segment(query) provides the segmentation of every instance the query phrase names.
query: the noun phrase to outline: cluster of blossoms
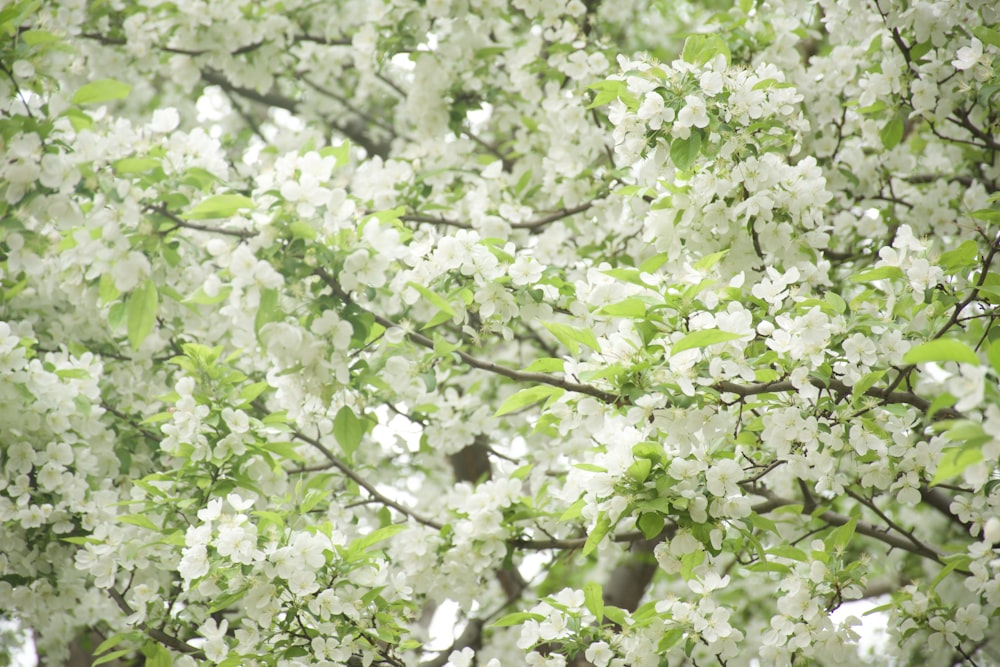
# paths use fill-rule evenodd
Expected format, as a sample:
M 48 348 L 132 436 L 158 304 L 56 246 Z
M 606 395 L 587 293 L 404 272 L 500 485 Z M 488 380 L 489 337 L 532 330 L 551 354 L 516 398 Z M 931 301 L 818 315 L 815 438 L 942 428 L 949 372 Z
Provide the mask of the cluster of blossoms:
M 976 660 L 991 654 L 1000 599 L 999 393 L 997 146 L 1000 33 L 995 9 L 971 0 L 891 6 L 793 0 L 736 3 L 724 12 L 682 1 L 663 11 L 645 2 L 391 0 L 57 3 L 16 0 L 0 13 L 0 62 L 0 251 L 0 606 L 36 630 L 36 647 L 52 663 L 101 634 L 103 659 L 142 652 L 151 664 L 293 667 L 338 664 L 565 665 L 584 659 L 597 667 L 686 663 L 844 664 L 857 660 L 857 618 L 833 619 L 842 604 L 890 590 L 888 662 Z M 459 608 L 453 634 L 428 626 L 448 599 Z

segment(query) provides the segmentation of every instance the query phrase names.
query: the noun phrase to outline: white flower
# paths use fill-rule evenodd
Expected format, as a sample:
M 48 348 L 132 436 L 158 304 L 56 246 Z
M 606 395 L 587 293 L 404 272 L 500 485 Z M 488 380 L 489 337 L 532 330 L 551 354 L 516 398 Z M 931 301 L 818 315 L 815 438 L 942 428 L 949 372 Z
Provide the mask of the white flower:
M 949 379 L 946 384 L 949 393 L 960 398 L 955 406 L 956 410 L 963 411 L 972 409 L 980 405 L 984 398 L 985 382 L 985 376 L 989 367 L 983 366 L 975 366 L 963 363 L 958 365 L 958 374 Z
M 155 133 L 164 134 L 171 132 L 179 126 L 180 121 L 180 117 L 176 108 L 170 107 L 155 110 L 148 128 Z
M 969 46 L 958 49 L 955 60 L 952 61 L 952 65 L 959 70 L 966 70 L 973 67 L 979 62 L 983 55 L 983 43 L 977 38 L 973 38 Z
M 508 273 L 511 278 L 512 283 L 517 286 L 522 286 L 535 283 L 541 279 L 543 267 L 534 257 L 522 255 L 518 257 L 513 264 L 508 267 Z
M 177 568 L 178 573 L 182 576 L 186 584 L 190 584 L 191 581 L 207 574 L 209 570 L 209 564 L 206 546 L 201 545 L 194 546 L 185 548 L 182 553 L 181 561 Z
M 1000 519 L 994 516 L 987 519 L 983 525 L 983 539 L 988 544 L 994 545 L 1000 543 Z
M 203 649 L 208 659 L 213 662 L 220 662 L 225 658 L 228 653 L 228 647 L 225 642 L 226 632 L 228 628 L 228 620 L 224 619 L 218 624 L 215 619 L 210 617 L 199 627 L 198 631 L 205 639 L 203 645 Z
M 647 126 L 653 130 L 658 130 L 664 122 L 670 122 L 674 120 L 675 114 L 673 109 L 665 106 L 662 96 L 655 92 L 650 92 L 646 94 L 636 114 L 639 119 L 646 121 Z
M 714 71 L 706 71 L 699 77 L 699 84 L 702 90 L 707 96 L 712 97 L 723 91 L 723 78 L 721 73 Z
M 614 658 L 614 653 L 606 642 L 602 641 L 598 641 L 591 644 L 585 651 L 585 657 L 597 667 L 607 667 L 608 663 Z
M 140 282 L 151 274 L 151 266 L 146 256 L 140 252 L 131 251 L 123 258 L 114 263 L 111 270 L 111 274 L 117 289 L 121 292 L 131 292 Z
M 713 591 L 724 588 L 729 585 L 730 579 L 729 575 L 722 576 L 718 573 L 709 569 L 699 577 L 688 581 L 688 587 L 694 592 L 700 595 L 707 595 Z
M 709 119 L 705 102 L 702 98 L 696 95 L 689 95 L 685 97 L 686 106 L 677 114 L 676 125 L 685 128 L 693 127 L 704 128 L 709 124 Z
M 464 649 L 452 651 L 448 658 L 448 662 L 446 663 L 446 667 L 470 667 L 475 654 L 472 648 L 468 647 L 462 648 Z
M 741 466 L 733 459 L 723 459 L 709 468 L 706 474 L 706 488 L 715 496 L 723 497 L 738 494 L 740 490 L 739 483 L 744 477 L 744 472 Z

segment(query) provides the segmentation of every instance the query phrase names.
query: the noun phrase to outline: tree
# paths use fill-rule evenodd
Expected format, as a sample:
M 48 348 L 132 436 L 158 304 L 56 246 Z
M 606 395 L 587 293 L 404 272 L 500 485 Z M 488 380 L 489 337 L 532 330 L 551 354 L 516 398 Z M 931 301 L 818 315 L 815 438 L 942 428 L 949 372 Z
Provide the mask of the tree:
M 0 9 L 0 151 L 0 526 L 0 612 L 31 628 L 45 665 L 65 661 L 75 636 L 101 661 L 154 665 L 835 665 L 857 663 L 857 617 L 835 622 L 829 614 L 851 599 L 882 599 L 890 630 L 877 664 L 1000 665 L 1000 328 L 1000 194 L 1000 17 L 991 2 L 773 1 L 388 0 L 44 3 L 19 0 Z M 450 598 L 460 609 L 453 629 L 428 644 L 430 618 Z

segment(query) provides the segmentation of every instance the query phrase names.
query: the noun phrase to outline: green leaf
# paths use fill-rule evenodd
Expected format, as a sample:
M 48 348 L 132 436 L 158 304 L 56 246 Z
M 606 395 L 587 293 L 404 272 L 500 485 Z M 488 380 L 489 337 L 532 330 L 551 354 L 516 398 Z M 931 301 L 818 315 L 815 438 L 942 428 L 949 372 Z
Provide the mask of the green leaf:
M 549 357 L 543 357 L 533 361 L 527 367 L 523 369 L 526 372 L 534 372 L 545 373 L 562 372 L 564 369 L 565 360 Z
M 939 257 L 937 264 L 943 269 L 951 273 L 958 271 L 968 271 L 978 263 L 979 255 L 979 248 L 977 243 L 972 240 L 967 240 L 955 249 L 945 252 Z
M 865 375 L 854 384 L 852 391 L 854 396 L 861 396 L 885 375 L 886 370 L 882 369 L 882 370 L 871 371 Z
M 993 369 L 1000 375 L 1000 338 L 992 342 L 987 350 L 987 357 Z
M 665 264 L 669 259 L 669 253 L 659 253 L 644 260 L 638 267 L 641 272 L 651 273 L 655 271 Z M 724 255 L 727 251 L 723 251 Z
M 694 264 L 694 268 L 700 271 L 707 271 L 717 264 L 729 253 L 729 249 L 724 250 L 709 254 L 702 257 Z
M 942 557 L 942 561 L 946 564 L 931 583 L 928 592 L 933 592 L 939 583 L 945 579 L 948 575 L 956 569 L 960 568 L 967 569 L 972 559 L 967 554 L 954 554 Z
M 20 37 L 28 46 L 34 46 L 56 42 L 61 39 L 58 35 L 44 30 L 27 30 L 21 33 Z
M 970 216 L 976 219 L 992 222 L 1000 221 L 1000 208 L 991 208 L 987 209 L 981 209 L 970 213 Z
M 929 341 L 915 346 L 906 352 L 903 357 L 903 364 L 912 365 L 927 362 L 945 362 L 949 361 L 979 365 L 980 359 L 974 350 L 964 342 L 956 339 L 945 339 L 941 338 Z
M 320 153 L 323 157 L 331 156 L 335 158 L 336 162 L 336 167 L 340 167 L 348 163 L 350 159 L 350 153 L 351 143 L 347 140 L 343 140 L 343 142 L 336 146 L 327 147 L 321 150 Z
M 586 608 L 595 616 L 598 624 L 602 623 L 604 616 L 604 601 L 602 588 L 597 582 L 589 581 L 583 587 Z
M 670 150 L 670 157 L 676 168 L 682 171 L 687 171 L 694 163 L 700 153 L 702 144 L 701 133 L 693 129 L 687 139 L 676 139 L 671 143 Z
M 350 542 L 349 550 L 356 553 L 364 551 L 378 543 L 387 540 L 403 531 L 407 529 L 407 524 L 401 523 L 399 524 L 391 524 L 380 528 L 365 536 Z
M 646 539 L 650 540 L 654 538 L 662 532 L 665 522 L 663 516 L 655 512 L 640 513 L 640 515 L 637 521 L 637 526 L 643 534 Z
M 596 549 L 599 544 L 608 533 L 611 527 L 611 523 L 605 512 L 601 511 L 599 515 L 595 526 L 588 537 L 581 551 L 582 556 L 587 556 Z
M 610 269 L 602 271 L 604 274 L 622 281 L 648 288 L 653 288 L 653 286 L 643 281 L 641 277 L 642 273 L 639 269 L 629 268 L 618 268 L 616 269 Z
M 405 206 L 400 206 L 395 208 L 374 212 L 365 220 L 373 218 L 383 223 L 392 222 L 399 220 L 400 216 L 404 215 L 407 210 Z
M 307 241 L 316 239 L 318 235 L 317 230 L 311 225 L 301 220 L 297 220 L 292 222 L 288 225 L 288 229 L 293 238 L 302 239 Z
M 832 531 L 827 539 L 827 543 L 830 548 L 841 550 L 845 549 L 855 532 L 857 523 L 857 518 L 852 518 L 848 522 Z
M 107 651 L 121 642 L 126 639 L 133 639 L 139 636 L 139 633 L 133 632 L 116 633 L 102 642 L 93 650 L 93 655 L 98 655 Z
M 661 654 L 665 654 L 684 636 L 685 628 L 677 627 L 673 627 L 666 631 L 660 638 L 657 645 L 657 652 Z
M 97 658 L 92 662 L 90 663 L 92 667 L 106 663 L 133 652 L 131 649 L 123 649 L 121 650 L 113 651 Z
M 599 309 L 598 313 L 615 317 L 640 318 L 644 316 L 646 312 L 646 305 L 641 299 L 633 297 L 613 304 L 610 304 Z
M 953 407 L 957 402 L 957 398 L 948 392 L 944 392 L 934 398 L 928 407 L 926 413 L 928 418 L 933 418 L 940 411 L 944 409 Z
M 903 272 L 899 267 L 887 266 L 882 267 L 863 272 L 859 274 L 851 276 L 852 282 L 872 282 L 877 280 L 890 279 L 899 279 L 903 277 Z
M 127 334 L 130 345 L 133 351 L 137 350 L 143 341 L 153 330 L 158 309 L 158 294 L 156 286 L 151 279 L 147 279 L 135 289 L 128 299 L 127 310 Z
M 155 525 L 149 517 L 143 514 L 133 514 L 116 517 L 119 522 L 158 532 L 160 532 L 160 528 Z
M 95 104 L 117 99 L 122 99 L 128 96 L 132 87 L 128 84 L 112 79 L 102 79 L 85 84 L 77 90 L 72 99 L 72 103 L 80 105 Z
M 299 444 L 287 442 L 268 442 L 263 444 L 263 449 L 267 451 L 272 452 L 290 460 L 301 462 L 305 462 L 305 457 L 298 453 Z
M 585 505 L 585 500 L 581 498 L 576 501 L 565 511 L 562 514 L 559 518 L 559 522 L 565 522 L 573 520 L 582 516 L 582 510 Z
M 438 308 L 438 310 L 446 314 L 449 318 L 456 317 L 456 312 L 452 307 L 445 299 L 426 287 L 415 282 L 409 281 L 406 286 L 411 287 L 420 293 L 422 297 Z
M 513 612 L 502 617 L 490 625 L 490 627 L 506 627 L 523 624 L 527 620 L 542 621 L 546 618 L 541 614 L 528 612 Z
M 644 483 L 649 476 L 651 470 L 652 462 L 649 458 L 638 458 L 629 467 L 626 472 L 632 479 L 639 483 Z
M 338 412 L 334 420 L 333 431 L 335 437 L 343 450 L 349 457 L 353 455 L 363 438 L 363 428 L 360 421 L 348 406 L 342 406 Z
M 74 368 L 72 369 L 62 369 L 56 370 L 56 375 L 63 379 L 89 379 L 91 376 L 89 372 L 84 369 Z
M 708 329 L 690 333 L 686 335 L 672 346 L 671 351 L 671 356 L 689 349 L 701 348 L 716 344 L 725 342 L 740 338 L 742 334 L 713 329 Z
M 583 329 L 564 324 L 553 322 L 543 322 L 542 324 L 564 345 L 575 355 L 579 350 L 578 342 L 598 351 L 600 350 L 596 337 L 590 329 Z
M 622 627 L 625 627 L 627 623 L 627 612 L 619 607 L 611 605 L 606 605 L 604 609 L 605 615 L 612 622 Z
M 681 569 L 681 576 L 687 581 L 691 580 L 694 575 L 694 570 L 704 562 L 706 552 L 700 549 L 689 553 L 681 557 L 682 568 Z
M 708 33 L 706 34 L 693 34 L 687 37 L 684 44 L 681 57 L 686 62 L 696 65 L 703 65 L 719 54 L 723 55 L 727 64 L 731 61 L 731 52 L 725 40 L 716 33 Z
M 590 472 L 600 473 L 604 473 L 608 472 L 607 468 L 593 464 L 587 463 L 575 463 L 572 467 L 582 470 Z
M 961 476 L 967 468 L 978 463 L 983 460 L 981 444 L 967 443 L 961 446 L 948 448 L 943 451 L 936 471 L 931 482 L 932 486 L 940 484 L 955 477 Z
M 284 315 L 278 307 L 278 291 L 275 289 L 263 289 L 260 294 L 258 309 L 255 317 L 254 326 L 255 333 L 259 336 L 260 332 L 265 324 L 282 320 Z
M 262 381 L 245 386 L 240 392 L 240 399 L 248 403 L 252 401 L 258 397 L 269 388 L 269 383 Z
M 220 194 L 204 199 L 193 208 L 180 216 L 189 220 L 197 220 L 232 217 L 238 210 L 253 208 L 253 201 L 248 197 L 236 194 Z
M 145 667 L 171 667 L 172 663 L 172 657 L 170 652 L 167 648 L 156 642 L 150 641 L 143 646 L 142 653 L 146 656 Z
M 116 173 L 120 175 L 124 175 L 136 173 L 143 173 L 157 168 L 161 166 L 159 159 L 145 157 L 139 158 L 134 157 L 120 159 L 114 162 L 112 166 Z
M 526 479 L 531 472 L 534 468 L 534 464 L 526 464 L 519 467 L 513 471 L 509 476 L 513 479 Z
M 879 135 L 883 146 L 886 150 L 890 150 L 896 146 L 902 139 L 904 132 L 904 118 L 897 114 L 884 126 L 880 130 Z
M 847 305 L 844 299 L 838 294 L 832 291 L 828 291 L 824 296 L 824 301 L 830 305 L 835 313 L 840 314 L 844 314 L 847 309 Z
M 1000 32 L 989 27 L 980 25 L 972 28 L 973 34 L 985 44 L 991 45 L 1000 49 Z
M 778 545 L 768 550 L 768 554 L 775 557 L 785 558 L 801 562 L 809 561 L 806 553 L 800 549 L 787 544 L 785 545 Z
M 540 401 L 544 399 L 556 399 L 564 394 L 565 390 L 561 388 L 548 385 L 537 385 L 517 392 L 506 399 L 493 416 L 496 417 L 504 415 Z

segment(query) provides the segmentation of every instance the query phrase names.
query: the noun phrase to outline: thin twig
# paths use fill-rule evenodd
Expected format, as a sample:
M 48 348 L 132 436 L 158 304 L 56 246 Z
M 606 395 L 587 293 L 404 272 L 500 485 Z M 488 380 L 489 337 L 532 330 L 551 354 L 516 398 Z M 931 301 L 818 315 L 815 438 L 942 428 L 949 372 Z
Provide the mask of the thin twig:
M 425 526 L 438 530 L 442 528 L 443 524 L 424 517 L 411 509 L 391 499 L 380 492 L 338 457 L 328 448 L 316 439 L 297 431 L 293 431 L 293 437 L 312 446 L 321 452 L 332 466 L 368 492 L 374 498 L 379 502 L 398 511 L 408 517 Z M 309 469 L 303 469 L 295 472 L 305 472 Z
M 144 632 L 153 639 L 170 648 L 182 653 L 190 655 L 195 658 L 201 660 L 206 660 L 204 652 L 188 643 L 149 625 L 144 622 L 140 624 Z M 107 589 L 109 595 L 123 613 L 130 616 L 136 613 L 129 605 L 122 595 L 113 587 Z

